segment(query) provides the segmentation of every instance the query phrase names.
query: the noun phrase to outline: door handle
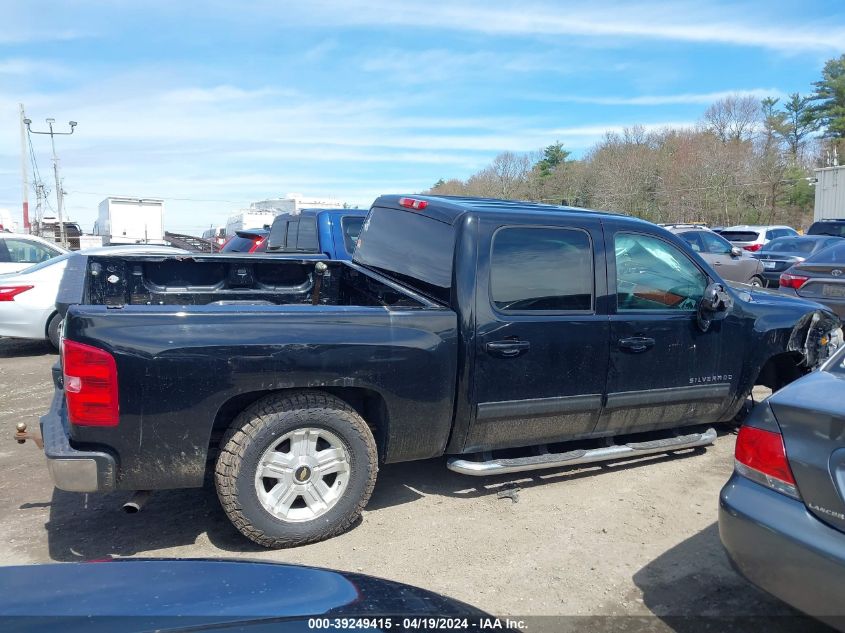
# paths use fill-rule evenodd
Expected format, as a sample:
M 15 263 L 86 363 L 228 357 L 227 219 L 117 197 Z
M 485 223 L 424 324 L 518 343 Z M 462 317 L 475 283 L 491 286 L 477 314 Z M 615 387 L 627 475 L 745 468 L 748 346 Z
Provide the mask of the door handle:
M 485 349 L 490 355 L 506 358 L 516 357 L 526 352 L 530 349 L 530 342 L 517 340 L 504 340 L 502 341 L 489 342 L 485 344 Z
M 643 337 L 631 337 L 627 338 L 619 339 L 618 346 L 620 349 L 634 353 L 639 353 L 644 352 L 651 348 L 655 345 L 655 341 L 653 338 Z

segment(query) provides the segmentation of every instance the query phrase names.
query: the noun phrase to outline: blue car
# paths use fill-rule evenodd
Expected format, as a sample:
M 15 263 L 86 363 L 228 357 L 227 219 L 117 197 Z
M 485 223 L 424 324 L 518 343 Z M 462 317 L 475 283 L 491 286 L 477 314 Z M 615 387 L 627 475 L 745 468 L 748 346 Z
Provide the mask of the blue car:
M 719 524 L 721 539 L 735 568 L 753 584 L 793 606 L 841 630 L 845 630 L 845 396 L 845 349 L 841 349 L 820 369 L 783 388 L 755 408 L 739 432 L 736 443 L 735 471 L 720 494 Z

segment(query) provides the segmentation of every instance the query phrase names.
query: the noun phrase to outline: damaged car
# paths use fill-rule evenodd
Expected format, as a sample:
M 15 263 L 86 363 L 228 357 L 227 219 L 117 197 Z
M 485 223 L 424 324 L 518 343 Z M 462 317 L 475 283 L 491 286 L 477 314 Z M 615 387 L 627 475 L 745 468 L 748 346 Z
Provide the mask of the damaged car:
M 805 299 L 727 283 L 683 239 L 653 224 L 621 215 L 516 201 L 399 195 L 377 198 L 359 234 L 353 261 L 319 261 L 258 255 L 78 256 L 68 262 L 57 305 L 64 318 L 61 361 L 54 369 L 55 397 L 41 424 L 49 470 L 57 488 L 79 492 L 142 491 L 130 507 L 138 510 L 152 489 L 200 487 L 212 475 L 224 512 L 245 536 L 265 547 L 293 546 L 332 537 L 356 524 L 372 492 L 380 465 L 447 455 L 449 469 L 470 476 L 526 471 L 675 451 L 713 443 L 713 424 L 734 420 L 756 384 L 776 389 L 804 375 L 824 361 L 842 341 L 840 321 L 827 307 Z

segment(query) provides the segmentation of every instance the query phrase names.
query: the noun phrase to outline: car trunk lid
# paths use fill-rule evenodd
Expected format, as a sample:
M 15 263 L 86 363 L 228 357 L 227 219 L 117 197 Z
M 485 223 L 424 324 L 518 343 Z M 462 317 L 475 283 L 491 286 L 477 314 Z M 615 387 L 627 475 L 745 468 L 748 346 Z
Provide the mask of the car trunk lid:
M 778 272 L 783 271 L 797 263 L 803 262 L 804 258 L 788 252 L 760 252 L 754 256 L 760 260 L 764 271 L 773 272 Z
M 817 371 L 770 398 L 769 403 L 781 429 L 787 456 L 800 494 L 809 511 L 822 520 L 838 530 L 845 532 L 845 416 L 841 404 L 841 394 L 845 386 L 845 378 L 825 371 Z

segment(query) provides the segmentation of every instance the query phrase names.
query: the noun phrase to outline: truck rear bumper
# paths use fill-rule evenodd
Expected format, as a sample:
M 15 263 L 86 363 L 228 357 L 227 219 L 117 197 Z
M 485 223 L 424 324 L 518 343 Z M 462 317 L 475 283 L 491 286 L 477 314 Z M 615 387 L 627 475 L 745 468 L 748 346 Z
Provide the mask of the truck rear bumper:
M 77 492 L 107 492 L 115 489 L 116 462 L 113 456 L 105 452 L 76 450 L 71 446 L 66 429 L 63 392 L 57 388 L 49 412 L 41 418 L 40 423 L 49 472 L 56 487 L 62 490 Z

